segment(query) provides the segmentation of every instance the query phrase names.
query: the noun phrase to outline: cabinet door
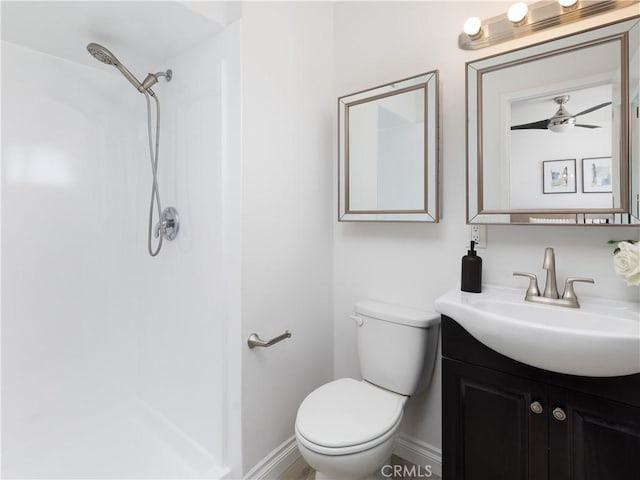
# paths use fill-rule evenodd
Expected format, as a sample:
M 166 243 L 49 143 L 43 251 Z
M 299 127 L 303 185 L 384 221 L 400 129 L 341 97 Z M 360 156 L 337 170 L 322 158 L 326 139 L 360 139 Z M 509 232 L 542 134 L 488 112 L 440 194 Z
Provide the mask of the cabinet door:
M 530 381 L 484 368 L 478 367 L 448 359 L 443 360 L 443 478 L 447 480 L 548 480 L 547 423 L 547 411 L 543 387 Z M 538 401 L 544 411 L 537 414 L 531 410 L 532 403 Z
M 605 400 L 588 395 L 570 391 L 566 391 L 560 398 L 554 394 L 551 398 L 550 427 L 550 480 L 640 480 L 640 408 Z M 566 415 L 565 420 L 559 420 L 552 415 L 555 408 L 560 408 Z

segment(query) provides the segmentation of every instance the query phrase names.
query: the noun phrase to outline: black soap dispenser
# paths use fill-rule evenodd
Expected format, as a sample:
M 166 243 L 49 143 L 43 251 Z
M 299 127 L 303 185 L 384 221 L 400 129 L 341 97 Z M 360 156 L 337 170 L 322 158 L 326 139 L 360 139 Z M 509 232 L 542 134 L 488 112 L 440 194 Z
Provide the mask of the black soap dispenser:
M 477 253 L 474 248 L 476 242 L 472 241 L 470 243 L 470 249 L 466 255 L 462 257 L 461 290 L 466 292 L 479 293 L 481 292 L 482 275 L 482 261 L 481 257 L 477 256 Z

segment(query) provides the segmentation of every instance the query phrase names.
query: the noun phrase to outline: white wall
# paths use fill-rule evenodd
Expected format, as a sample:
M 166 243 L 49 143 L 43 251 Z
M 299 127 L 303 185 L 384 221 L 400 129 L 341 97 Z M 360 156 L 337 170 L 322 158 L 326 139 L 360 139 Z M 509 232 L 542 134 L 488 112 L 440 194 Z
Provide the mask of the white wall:
M 441 224 L 334 223 L 334 307 L 335 377 L 358 376 L 358 363 L 355 348 L 355 328 L 348 317 L 356 301 L 362 298 L 372 298 L 432 309 L 434 299 L 447 290 L 459 286 L 460 259 L 466 252 L 470 229 L 465 225 L 465 198 L 464 189 L 465 167 L 465 62 L 544 39 L 546 35 L 558 35 L 595 24 L 595 20 L 584 21 L 576 26 L 564 27 L 478 52 L 467 52 L 457 49 L 457 38 L 464 20 L 471 15 L 486 18 L 503 13 L 506 7 L 504 2 L 385 2 L 375 3 L 348 2 L 335 4 L 334 31 L 334 71 L 335 97 L 434 69 L 440 69 L 442 115 L 441 158 L 443 207 Z M 639 238 L 638 229 L 615 228 L 509 227 L 488 227 L 488 249 L 479 251 L 484 261 L 484 282 L 525 288 L 524 284 L 511 276 L 514 269 L 540 273 L 544 246 L 553 246 L 556 250 L 558 276 L 561 280 L 570 274 L 593 276 L 597 285 L 583 287 L 579 293 L 640 301 L 639 289 L 626 287 L 623 281 L 613 273 L 611 249 L 605 242 L 612 238 Z M 441 422 L 440 367 L 439 363 L 430 390 L 410 400 L 402 429 L 407 434 L 435 447 L 441 447 Z M 606 22 L 619 14 L 598 16 L 597 22 Z M 637 5 L 632 11 L 638 13 Z
M 139 247 L 130 262 L 136 266 L 144 335 L 139 344 L 142 375 L 139 381 L 140 398 L 179 430 L 191 442 L 209 454 L 210 466 L 203 460 L 201 476 L 215 465 L 229 463 L 226 432 L 230 428 L 239 429 L 239 424 L 229 425 L 228 378 L 241 375 L 241 366 L 230 362 L 234 343 L 228 344 L 231 298 L 226 286 L 230 273 L 224 257 L 236 255 L 238 237 L 230 244 L 227 236 L 235 234 L 225 219 L 230 215 L 240 216 L 240 205 L 229 201 L 229 185 L 239 185 L 240 170 L 229 171 L 228 164 L 240 162 L 239 140 L 239 118 L 230 117 L 240 106 L 240 25 L 233 25 L 219 34 L 201 39 L 180 53 L 170 56 L 160 67 L 173 69 L 174 75 L 170 83 L 160 83 L 154 88 L 161 102 L 162 119 L 160 145 L 159 185 L 163 208 L 173 205 L 179 210 L 181 224 L 179 235 L 172 243 L 165 240 L 161 253 L 153 260 Z M 139 227 L 147 222 L 150 180 L 146 140 L 146 122 L 139 120 L 136 141 L 140 148 L 137 162 L 139 179 L 135 225 L 138 236 L 130 243 L 142 248 L 146 241 L 146 230 Z M 145 119 L 139 112 L 138 120 Z
M 240 425 L 234 412 L 239 409 L 239 385 L 233 396 L 229 387 L 241 375 L 239 359 L 229 362 L 230 349 L 239 348 L 240 331 L 226 322 L 235 310 L 229 299 L 239 297 L 239 285 L 227 271 L 239 254 L 239 225 L 232 222 L 240 216 L 239 188 L 240 32 L 236 25 L 215 36 L 216 27 L 203 36 L 205 19 L 175 3 L 112 5 L 108 17 L 136 22 L 177 21 L 170 35 L 176 35 L 184 51 L 171 54 L 133 42 L 119 48 L 105 42 L 136 74 L 173 67 L 174 79 L 154 87 L 162 106 L 159 182 L 163 206 L 176 205 L 182 219 L 180 235 L 174 242 L 167 242 L 156 259 L 147 255 L 147 220 L 151 181 L 144 98 L 113 68 L 105 68 L 85 51 L 86 41 L 118 36 L 118 26 L 129 22 L 103 23 L 100 4 L 50 2 L 42 13 L 37 8 L 25 17 L 11 9 L 2 19 L 29 38 L 32 49 L 40 45 L 60 53 L 69 45 L 83 53 L 81 63 L 2 41 L 2 278 L 2 399 L 3 477 L 20 478 L 218 478 L 226 464 L 239 476 L 239 435 Z M 46 38 L 37 25 L 47 21 L 45 13 L 66 18 L 56 26 L 66 34 Z M 150 65 L 125 62 L 129 58 L 154 56 Z M 66 7 L 79 15 L 64 15 Z M 196 37 L 189 27 L 198 24 Z
M 333 120 L 335 115 L 335 101 L 332 90 L 332 4 L 321 3 L 248 3 L 243 6 L 243 155 L 242 276 L 243 340 L 254 331 L 267 340 L 289 329 L 293 337 L 269 348 L 250 350 L 243 344 L 243 461 L 246 472 L 273 449 L 293 436 L 295 415 L 303 398 L 316 387 L 333 379 L 332 297 L 332 230 L 335 211 L 332 207 Z
M 112 153 L 103 147 L 113 138 L 123 138 L 132 125 L 134 110 L 111 90 L 110 78 L 101 72 L 7 42 L 2 43 L 2 112 L 4 120 L 2 134 L 2 211 L 3 283 L 2 336 L 3 476 L 44 474 L 28 457 L 39 454 L 40 465 L 52 462 L 52 439 L 65 430 L 76 432 L 93 423 L 96 416 L 132 397 L 134 388 L 134 350 L 130 348 L 135 342 L 121 287 L 115 283 L 123 264 L 117 246 L 127 230 L 110 228 L 115 220 L 109 212 L 127 212 L 128 182 L 114 181 L 133 156 L 119 143 L 114 143 Z M 123 115 L 121 123 L 111 121 L 118 111 Z

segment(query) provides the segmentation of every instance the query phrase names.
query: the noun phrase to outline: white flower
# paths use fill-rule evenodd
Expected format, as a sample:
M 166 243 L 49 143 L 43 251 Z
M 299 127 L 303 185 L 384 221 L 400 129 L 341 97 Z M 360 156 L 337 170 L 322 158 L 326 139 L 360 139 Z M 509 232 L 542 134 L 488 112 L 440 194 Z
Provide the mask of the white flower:
M 640 243 L 632 243 L 624 241 L 618 243 L 619 252 L 614 255 L 614 269 L 617 274 L 623 277 L 627 285 L 640 285 Z

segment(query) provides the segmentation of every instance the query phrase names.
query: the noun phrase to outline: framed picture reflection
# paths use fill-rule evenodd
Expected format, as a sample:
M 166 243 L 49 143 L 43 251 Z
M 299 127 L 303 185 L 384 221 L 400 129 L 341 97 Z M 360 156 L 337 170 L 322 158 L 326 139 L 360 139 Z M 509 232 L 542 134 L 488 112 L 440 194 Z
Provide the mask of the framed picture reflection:
M 612 157 L 595 157 L 593 158 L 582 158 L 582 193 L 608 193 L 612 192 Z

